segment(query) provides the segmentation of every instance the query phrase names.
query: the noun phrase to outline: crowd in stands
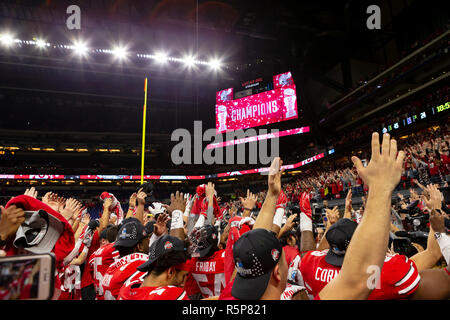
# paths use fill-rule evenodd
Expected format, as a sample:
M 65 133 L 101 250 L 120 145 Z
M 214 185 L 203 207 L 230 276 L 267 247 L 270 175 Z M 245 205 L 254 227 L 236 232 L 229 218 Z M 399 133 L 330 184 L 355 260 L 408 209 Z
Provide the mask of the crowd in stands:
M 381 132 L 382 129 L 397 122 L 401 123 L 402 120 L 415 115 L 419 116 L 422 111 L 429 111 L 431 107 L 435 107 L 449 101 L 450 95 L 449 86 L 445 86 L 418 98 L 412 99 L 401 107 L 377 117 L 366 118 L 362 124 L 357 126 L 351 126 L 351 130 L 350 128 L 330 139 L 329 145 L 334 146 L 335 148 L 348 145 L 349 143 L 353 144 L 358 143 L 362 140 L 367 132 L 376 131 Z M 354 117 L 357 119 L 365 113 L 363 113 Z M 432 114 L 428 113 L 428 117 Z
M 417 133 L 397 142 L 388 135 L 373 134 L 370 149 L 362 152 L 371 157 L 351 156 L 350 163 L 340 163 L 326 171 L 315 169 L 288 183 L 282 183 L 283 161 L 278 157 L 273 160 L 264 187 L 235 195 L 234 201 L 222 201 L 217 187 L 210 182 L 198 186 L 193 194 L 176 191 L 168 200 L 157 199 L 154 185 L 145 183 L 129 196 L 127 205 L 123 207 L 114 195 L 104 191 L 99 197 L 103 208 L 97 218 L 77 199 L 50 192 L 40 196 L 33 186 L 2 204 L 0 220 L 0 254 L 8 256 L 37 252 L 35 247 L 46 248 L 54 254 L 56 266 L 54 300 L 225 300 L 430 299 L 450 299 L 450 245 L 447 192 L 449 135 L 447 127 Z M 325 208 L 319 225 L 311 203 L 315 194 L 326 200 L 329 194 L 345 197 L 345 209 Z M 1 274 L 0 297 L 6 299 L 22 289 L 16 275 Z M 24 233 L 37 219 L 42 222 L 36 228 L 56 231 L 59 237 L 41 236 L 43 232 Z M 409 197 L 394 191 L 411 179 L 421 191 L 410 190 Z M 357 194 L 365 196 L 360 209 L 353 208 L 352 201 Z M 378 277 L 372 278 L 368 268 L 379 268 Z M 53 224 L 42 218 L 44 212 L 51 216 Z M 298 211 L 289 209 L 294 201 L 298 206 Z

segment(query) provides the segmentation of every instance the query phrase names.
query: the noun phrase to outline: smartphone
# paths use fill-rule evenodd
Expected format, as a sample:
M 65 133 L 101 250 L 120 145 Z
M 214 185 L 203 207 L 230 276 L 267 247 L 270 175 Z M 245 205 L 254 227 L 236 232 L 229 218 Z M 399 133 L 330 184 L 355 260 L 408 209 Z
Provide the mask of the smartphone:
M 53 297 L 54 289 L 55 259 L 52 254 L 37 254 L 33 255 L 24 255 L 5 257 L 0 258 L 0 300 L 48 300 Z

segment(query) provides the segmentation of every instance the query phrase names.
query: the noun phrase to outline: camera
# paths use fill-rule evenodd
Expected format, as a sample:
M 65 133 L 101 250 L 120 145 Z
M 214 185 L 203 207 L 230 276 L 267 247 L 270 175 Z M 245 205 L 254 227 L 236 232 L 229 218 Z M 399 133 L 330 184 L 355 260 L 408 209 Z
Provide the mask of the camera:
M 33 255 L 23 255 L 4 257 L 0 258 L 0 300 L 49 300 L 53 297 L 54 289 L 55 261 L 53 254 L 37 254 Z

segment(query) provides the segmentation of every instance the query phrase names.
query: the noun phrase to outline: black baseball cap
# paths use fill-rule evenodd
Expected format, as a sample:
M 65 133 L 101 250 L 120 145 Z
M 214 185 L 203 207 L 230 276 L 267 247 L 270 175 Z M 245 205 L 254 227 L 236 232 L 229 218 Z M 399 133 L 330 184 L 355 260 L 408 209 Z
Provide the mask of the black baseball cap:
M 155 263 L 160 257 L 169 252 L 174 251 L 186 251 L 185 244 L 182 240 L 176 237 L 172 236 L 166 234 L 162 236 L 150 246 L 149 251 L 149 257 L 148 261 L 137 267 L 137 270 L 144 272 L 150 271 Z
M 129 218 L 129 220 L 120 227 L 116 241 L 114 247 L 128 247 L 128 248 L 136 246 L 139 242 L 147 236 L 145 229 L 141 222 L 135 218 Z
M 343 263 L 345 255 L 347 249 L 351 239 L 358 225 L 357 223 L 349 219 L 345 218 L 341 219 L 331 226 L 325 235 L 326 239 L 329 244 L 330 248 L 324 260 L 331 265 L 341 267 Z
M 254 229 L 243 234 L 236 242 L 233 247 L 233 255 L 237 272 L 232 289 L 232 296 L 241 300 L 259 300 L 264 293 L 267 287 L 273 269 L 279 261 L 282 255 L 282 245 L 272 232 L 265 229 Z
M 198 230 L 197 230 L 194 238 L 192 242 L 194 243 L 195 248 L 192 254 L 192 257 L 197 257 L 201 258 L 206 256 L 215 245 L 216 247 L 218 240 L 218 231 L 216 227 L 209 224 L 207 224 Z
M 150 182 L 146 182 L 138 186 L 135 193 L 138 193 L 140 189 L 141 190 L 147 194 L 147 196 L 145 199 L 145 205 L 148 206 L 153 202 L 157 201 L 153 194 L 154 189 L 154 185 Z

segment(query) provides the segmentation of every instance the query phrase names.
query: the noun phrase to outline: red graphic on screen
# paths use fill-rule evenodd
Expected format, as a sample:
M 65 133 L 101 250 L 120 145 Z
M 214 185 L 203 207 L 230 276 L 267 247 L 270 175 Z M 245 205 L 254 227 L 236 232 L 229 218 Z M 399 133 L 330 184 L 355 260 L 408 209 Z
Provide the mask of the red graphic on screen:
M 253 127 L 265 125 L 277 122 L 298 118 L 297 107 L 296 87 L 293 81 L 291 73 L 287 72 L 279 75 L 274 75 L 274 90 L 264 92 L 233 100 L 233 89 L 229 88 L 216 93 L 216 132 L 220 133 Z

